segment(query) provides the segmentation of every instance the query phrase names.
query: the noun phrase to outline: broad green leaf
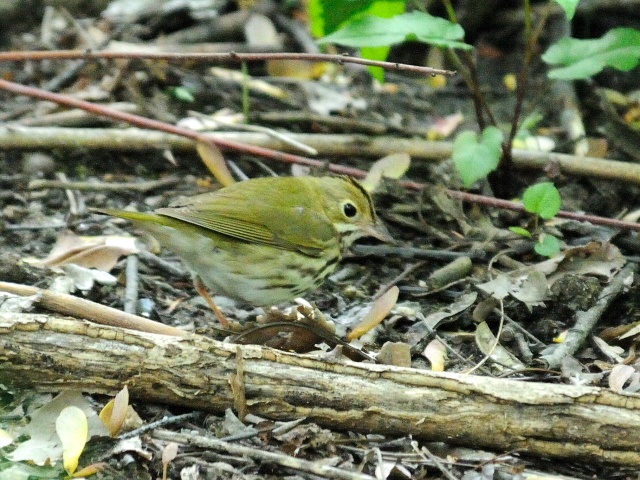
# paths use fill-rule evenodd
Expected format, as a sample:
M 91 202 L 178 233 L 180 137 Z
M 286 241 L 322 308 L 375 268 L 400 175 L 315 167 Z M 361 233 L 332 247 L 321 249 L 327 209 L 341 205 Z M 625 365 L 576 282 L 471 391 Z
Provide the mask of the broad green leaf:
M 628 28 L 617 28 L 611 30 L 600 39 L 582 40 L 571 38 L 565 38 L 550 47 L 542 57 L 545 62 L 552 65 L 559 65 L 563 68 L 552 69 L 548 74 L 549 78 L 566 80 L 587 78 L 596 74 L 606 67 L 611 67 L 623 71 L 628 71 L 636 67 L 640 60 L 640 31 Z
M 551 182 L 543 182 L 529 187 L 524 193 L 522 198 L 525 209 L 530 212 L 536 214 L 545 219 L 549 219 L 555 217 L 560 209 L 562 203 L 559 191 Z
M 312 32 L 317 38 L 331 33 L 338 29 L 343 22 L 360 12 L 362 12 L 371 6 L 377 0 L 359 0 L 355 1 L 351 0 L 310 0 L 309 5 L 309 9 L 312 27 Z
M 393 1 L 377 1 L 371 5 L 364 13 L 373 15 L 379 17 L 388 19 L 404 13 L 406 6 L 405 2 Z M 388 46 L 381 47 L 361 47 L 360 51 L 361 57 L 371 60 L 386 61 L 390 47 Z M 384 83 L 385 75 L 385 71 L 382 67 L 368 66 L 368 69 L 373 77 L 379 81 Z
M 565 12 L 567 16 L 568 20 L 572 20 L 580 0 L 556 0 L 557 3 L 562 7 Z
M 465 131 L 460 133 L 454 142 L 452 156 L 453 161 L 463 181 L 465 187 L 471 186 L 474 182 L 487 176 L 489 173 L 497 168 L 501 155 L 501 143 L 503 139 L 503 134 L 498 128 L 491 126 L 485 129 L 482 134 L 479 143 L 476 132 L 470 131 Z
M 534 245 L 534 250 L 540 255 L 550 257 L 555 255 L 560 252 L 560 241 L 555 236 L 547 234 L 543 234 L 540 239 L 539 242 Z
M 391 17 L 387 19 L 372 15 L 364 15 L 349 23 L 343 28 L 319 40 L 319 43 L 335 43 L 355 47 L 376 47 L 389 46 L 400 43 L 406 40 L 416 40 L 445 48 L 452 48 L 471 49 L 471 46 L 460 41 L 464 36 L 464 31 L 461 26 L 448 21 L 422 12 L 415 11 Z
M 509 227 L 509 230 L 517 234 L 530 238 L 532 237 L 531 233 L 527 230 L 521 227 L 517 227 L 516 226 L 512 227 Z

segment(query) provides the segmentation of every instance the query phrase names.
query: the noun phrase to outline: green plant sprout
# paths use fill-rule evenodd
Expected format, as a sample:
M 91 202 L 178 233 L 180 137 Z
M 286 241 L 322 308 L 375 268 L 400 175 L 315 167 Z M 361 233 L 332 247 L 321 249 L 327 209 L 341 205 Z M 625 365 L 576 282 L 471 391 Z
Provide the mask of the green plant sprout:
M 560 210 L 562 201 L 559 192 L 552 182 L 543 182 L 532 186 L 526 189 L 523 195 L 522 200 L 526 211 L 536 214 L 532 231 L 519 227 L 509 227 L 511 231 L 520 235 L 530 238 L 537 236 L 537 240 L 534 246 L 534 250 L 540 255 L 550 257 L 560 252 L 560 240 L 556 237 L 542 231 L 539 226 L 539 218 L 547 220 L 555 217 Z

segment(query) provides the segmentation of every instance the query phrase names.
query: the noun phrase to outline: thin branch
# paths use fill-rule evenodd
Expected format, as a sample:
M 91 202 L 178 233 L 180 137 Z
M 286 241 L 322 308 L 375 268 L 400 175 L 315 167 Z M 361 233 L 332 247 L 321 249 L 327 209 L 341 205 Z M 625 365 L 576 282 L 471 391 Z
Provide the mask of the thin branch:
M 381 67 L 385 69 L 416 73 L 426 75 L 434 75 L 454 76 L 458 72 L 452 71 L 391 62 L 377 61 L 346 55 L 326 54 L 294 53 L 192 53 L 148 52 L 144 53 L 138 52 L 125 52 L 65 50 L 57 51 L 24 51 L 0 52 L 0 62 L 13 61 L 39 60 L 96 59 L 155 59 L 169 61 L 190 61 L 197 60 L 205 62 L 232 62 L 239 63 L 253 61 L 276 60 L 300 60 L 336 63 L 340 64 L 349 63 Z

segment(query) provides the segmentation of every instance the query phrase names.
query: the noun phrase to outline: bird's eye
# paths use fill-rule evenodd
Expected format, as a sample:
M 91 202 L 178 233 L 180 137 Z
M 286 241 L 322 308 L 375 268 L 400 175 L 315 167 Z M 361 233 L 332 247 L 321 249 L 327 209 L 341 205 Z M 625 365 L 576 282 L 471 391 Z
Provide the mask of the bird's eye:
M 346 216 L 350 218 L 354 217 L 357 213 L 357 209 L 355 205 L 350 202 L 348 202 L 343 205 L 343 211 Z

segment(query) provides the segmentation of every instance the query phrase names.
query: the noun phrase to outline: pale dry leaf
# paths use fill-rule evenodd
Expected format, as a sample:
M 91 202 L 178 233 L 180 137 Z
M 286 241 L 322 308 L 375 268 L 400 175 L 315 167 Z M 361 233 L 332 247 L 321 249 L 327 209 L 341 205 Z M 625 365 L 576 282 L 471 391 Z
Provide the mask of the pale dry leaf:
M 526 277 L 518 286 L 511 291 L 511 295 L 525 304 L 531 313 L 534 306 L 544 306 L 544 301 L 548 299 L 548 283 L 545 275 L 538 271 L 531 271 Z
M 614 361 L 621 364 L 624 360 L 623 356 L 625 351 L 622 347 L 617 346 L 608 344 L 605 340 L 597 336 L 594 336 L 593 339 L 594 342 L 600 350 Z
M 2 448 L 6 446 L 11 444 L 13 441 L 13 437 L 6 430 L 0 429 L 0 448 Z
M 121 256 L 138 253 L 134 237 L 112 236 L 80 237 L 69 230 L 61 233 L 56 243 L 47 258 L 35 261 L 25 260 L 36 266 L 54 268 L 69 264 L 74 264 L 82 267 L 93 268 L 107 272 L 113 268 Z
M 166 465 L 175 459 L 177 455 L 179 446 L 177 442 L 171 442 L 166 445 L 162 452 L 162 463 Z
M 72 280 L 75 288 L 81 291 L 87 291 L 91 290 L 96 282 L 102 285 L 114 285 L 118 282 L 116 277 L 104 271 L 93 268 L 88 268 L 72 263 L 61 266 L 60 268 L 68 278 Z
M 437 118 L 434 124 L 429 129 L 427 133 L 427 139 L 432 140 L 440 140 L 445 139 L 451 135 L 464 120 L 464 117 L 462 113 L 458 112 L 444 117 Z
M 426 317 L 423 321 L 430 329 L 434 329 L 441 321 L 452 316 L 459 314 L 473 305 L 477 298 L 477 292 L 470 292 L 462 295 L 455 300 L 455 302 L 441 309 L 426 316 Z
M 590 385 L 600 381 L 604 375 L 604 373 L 590 373 L 584 370 L 586 369 L 573 357 L 568 355 L 561 361 L 561 366 L 562 378 L 567 379 L 571 385 Z
M 376 190 L 383 178 L 398 179 L 404 175 L 410 166 L 411 161 L 408 153 L 395 153 L 384 157 L 373 164 L 369 170 L 365 178 L 360 182 L 367 191 L 372 192 Z
M 477 287 L 484 291 L 493 297 L 500 300 L 506 298 L 512 291 L 514 287 L 513 284 L 513 280 L 508 277 L 509 276 L 503 274 L 499 274 L 494 279 L 489 281 L 482 284 L 478 284 Z
M 496 337 L 491 331 L 485 321 L 477 325 L 475 336 L 476 343 L 478 347 L 486 357 L 487 356 L 494 362 L 512 369 L 517 370 L 524 369 L 525 367 L 520 361 L 505 348 L 503 346 L 496 342 Z
M 437 339 L 433 339 L 425 348 L 422 354 L 430 361 L 432 370 L 441 372 L 445 370 L 445 362 L 447 358 L 447 351 L 445 345 Z
M 608 380 L 609 387 L 616 393 L 621 393 L 624 388 L 624 384 L 628 381 L 635 371 L 635 370 L 632 366 L 628 365 L 619 364 L 619 365 L 614 366 L 610 373 Z
M 107 403 L 100 413 L 100 418 L 107 427 L 112 437 L 115 437 L 122 427 L 126 419 L 129 408 L 129 395 L 127 386 L 125 385 L 121 391 L 115 396 L 115 398 Z
M 136 436 L 134 437 L 128 438 L 120 440 L 112 447 L 112 453 L 115 455 L 123 453 L 132 453 L 145 459 L 150 461 L 155 455 L 150 451 L 145 449 L 142 444 L 142 440 L 140 436 Z
M 108 436 L 108 431 L 91 406 L 82 396 L 81 392 L 72 390 L 66 390 L 31 414 L 31 422 L 17 433 L 27 435 L 31 438 L 22 443 L 11 453 L 6 456 L 14 461 L 28 460 L 33 462 L 37 465 L 42 465 L 46 463 L 55 464 L 62 458 L 62 445 L 56 431 L 56 421 L 61 411 L 66 407 L 73 406 L 80 408 L 88 418 L 89 435 Z

